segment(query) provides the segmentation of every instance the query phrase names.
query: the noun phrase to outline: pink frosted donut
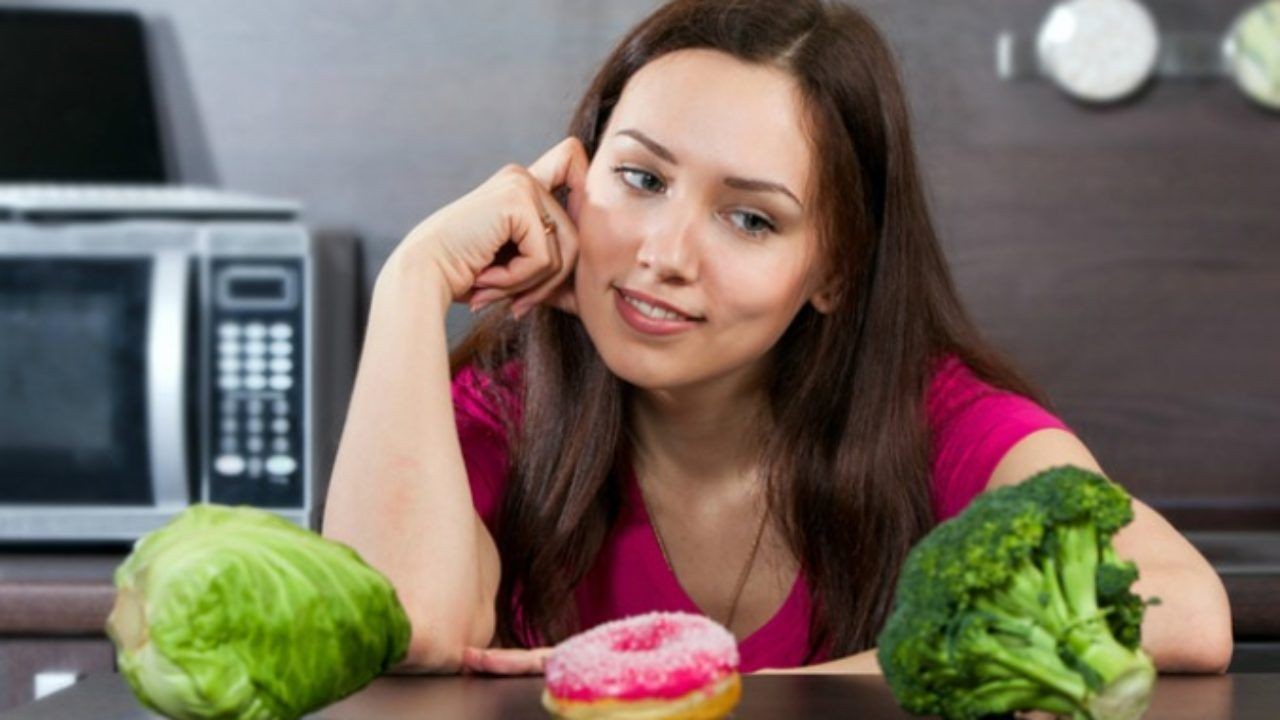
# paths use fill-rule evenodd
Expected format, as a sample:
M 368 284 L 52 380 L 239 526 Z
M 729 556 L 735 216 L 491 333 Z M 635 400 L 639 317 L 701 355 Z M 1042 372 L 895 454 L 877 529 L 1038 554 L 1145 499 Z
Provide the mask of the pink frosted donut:
M 702 615 L 674 612 L 654 612 L 604 623 L 568 639 L 556 646 L 545 665 L 544 706 L 554 715 L 575 720 L 590 718 L 655 718 L 706 719 L 723 717 L 736 705 L 742 691 L 738 671 L 739 658 L 736 640 L 724 627 Z

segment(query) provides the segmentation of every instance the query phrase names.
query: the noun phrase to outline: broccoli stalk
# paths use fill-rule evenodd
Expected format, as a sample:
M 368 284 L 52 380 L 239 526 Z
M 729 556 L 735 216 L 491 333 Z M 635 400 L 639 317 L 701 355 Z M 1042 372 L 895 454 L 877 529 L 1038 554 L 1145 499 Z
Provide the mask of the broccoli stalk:
M 1079 719 L 1126 720 L 1140 716 L 1147 708 L 1155 678 L 1154 665 L 1138 644 L 1143 603 L 1128 590 L 1137 576 L 1135 566 L 1116 557 L 1109 538 L 1133 517 L 1127 493 L 1100 476 L 1070 467 L 1050 470 L 1020 484 L 982 495 L 960 516 L 939 526 L 912 549 L 899 580 L 894 610 L 879 638 L 879 660 L 893 691 L 907 711 L 956 718 L 976 718 L 1018 710 L 1038 709 Z

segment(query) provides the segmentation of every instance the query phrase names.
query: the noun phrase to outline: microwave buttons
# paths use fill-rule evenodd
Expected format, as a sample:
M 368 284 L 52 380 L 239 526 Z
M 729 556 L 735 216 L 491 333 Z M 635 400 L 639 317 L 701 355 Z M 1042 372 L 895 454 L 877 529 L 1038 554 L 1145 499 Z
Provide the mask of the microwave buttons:
M 250 390 L 260 390 L 265 389 L 267 382 L 266 377 L 261 374 L 251 374 L 245 377 L 245 387 Z
M 251 416 L 257 416 L 263 414 L 263 402 L 258 399 L 251 399 L 246 406 L 246 412 Z
M 271 377 L 269 383 L 272 390 L 287 390 L 291 388 L 294 380 L 288 375 L 276 375 Z
M 277 453 L 287 453 L 290 448 L 288 439 L 283 437 L 278 437 L 273 440 L 272 447 L 273 451 Z
M 219 389 L 229 391 L 239 390 L 241 386 L 239 375 L 229 374 L 227 375 L 220 375 L 218 383 Z
M 270 328 L 270 338 L 277 340 L 287 340 L 291 338 L 293 334 L 293 328 L 288 324 L 281 322 L 276 322 Z
M 261 357 L 251 357 L 246 360 L 244 366 L 246 372 L 251 373 L 256 373 L 260 374 L 266 372 L 266 361 Z
M 235 373 L 239 372 L 241 368 L 241 364 L 238 358 L 227 356 L 225 356 L 219 359 L 218 368 L 223 373 Z
M 272 421 L 272 431 L 282 435 L 288 433 L 290 427 L 288 419 L 278 418 Z
M 245 337 L 251 340 L 260 340 L 266 337 L 267 329 L 263 323 L 257 322 L 253 322 L 246 325 L 244 331 Z
M 239 325 L 233 322 L 226 321 L 219 324 L 218 329 L 218 334 L 220 338 L 230 340 L 238 339 L 241 333 L 241 329 Z
M 264 448 L 264 442 L 262 438 L 254 436 L 255 437 L 249 437 L 246 441 L 246 449 L 248 452 L 256 454 L 262 452 Z
M 283 399 L 279 399 L 274 402 L 273 407 L 275 414 L 280 415 L 287 415 L 289 411 L 289 404 L 287 400 Z
M 226 476 L 237 476 L 243 473 L 246 468 L 245 460 L 242 456 L 233 454 L 225 454 L 215 459 L 215 470 L 220 474 Z
M 244 348 L 246 356 L 250 358 L 264 356 L 266 349 L 266 344 L 261 340 L 250 340 L 245 343 Z
M 254 479 L 259 478 L 262 474 L 262 460 L 258 457 L 249 457 L 246 464 L 249 476 Z
M 218 351 L 221 356 L 236 356 L 241 352 L 242 346 L 237 340 L 223 340 L 218 343 Z
M 247 432 L 254 435 L 262 433 L 263 429 L 263 422 L 258 416 L 247 420 L 245 424 L 246 433 Z
M 293 363 L 290 359 L 277 357 L 272 359 L 270 362 L 270 369 L 273 373 L 282 374 L 287 374 L 291 372 L 293 367 Z
M 267 459 L 266 464 L 267 471 L 273 475 L 288 475 L 294 472 L 297 467 L 297 463 L 293 458 L 286 455 L 275 455 Z
M 222 432 L 225 434 L 233 434 L 237 432 L 238 428 L 238 422 L 233 418 L 227 418 L 222 421 Z
M 270 344 L 270 353 L 274 356 L 289 356 L 292 352 L 292 345 L 290 342 L 277 340 Z

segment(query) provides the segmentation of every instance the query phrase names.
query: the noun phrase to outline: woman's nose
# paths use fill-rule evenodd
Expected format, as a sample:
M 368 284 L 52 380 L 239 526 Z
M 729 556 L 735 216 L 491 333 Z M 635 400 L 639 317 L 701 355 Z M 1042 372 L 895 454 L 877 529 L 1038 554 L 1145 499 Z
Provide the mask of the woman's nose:
M 636 260 L 640 267 L 652 271 L 662 280 L 678 280 L 690 283 L 698 278 L 697 219 L 691 212 L 673 222 L 659 224 L 646 234 L 637 251 Z

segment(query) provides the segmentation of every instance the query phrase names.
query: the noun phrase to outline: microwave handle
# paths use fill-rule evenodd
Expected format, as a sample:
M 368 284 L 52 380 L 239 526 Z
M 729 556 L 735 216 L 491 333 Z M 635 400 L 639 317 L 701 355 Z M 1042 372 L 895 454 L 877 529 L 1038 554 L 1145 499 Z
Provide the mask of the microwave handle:
M 185 379 L 188 375 L 187 368 L 188 306 L 190 275 L 188 253 L 163 251 L 155 254 L 147 337 L 147 388 L 149 448 L 155 504 L 159 507 L 188 505 L 193 499 L 188 497 L 188 484 Z

